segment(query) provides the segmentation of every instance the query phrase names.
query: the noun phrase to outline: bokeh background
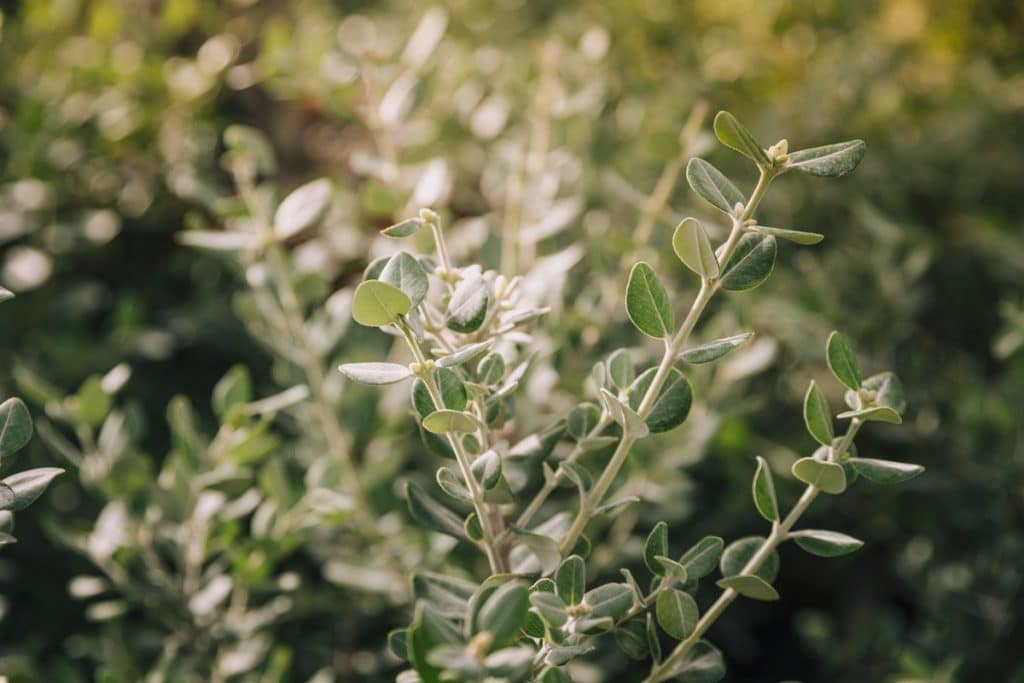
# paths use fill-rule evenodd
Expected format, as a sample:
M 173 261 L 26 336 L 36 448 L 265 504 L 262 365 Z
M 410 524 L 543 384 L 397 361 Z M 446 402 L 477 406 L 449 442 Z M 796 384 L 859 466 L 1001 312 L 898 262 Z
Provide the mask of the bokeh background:
M 317 336 L 322 367 L 380 356 L 381 338 L 347 325 L 347 294 L 371 258 L 385 252 L 377 231 L 425 204 L 451 223 L 455 255 L 526 272 L 541 266 L 559 271 L 523 411 L 539 423 L 569 408 L 593 362 L 621 344 L 644 349 L 621 309 L 622 282 L 633 256 L 653 259 L 683 300 L 694 286 L 665 246 L 679 215 L 713 218 L 679 179 L 660 203 L 648 198 L 661 175 L 686 155 L 703 154 L 747 184 L 752 180 L 740 157 L 710 143 L 710 112 L 728 108 L 767 144 L 788 137 L 791 149 L 858 137 L 869 149 L 857 173 L 834 182 L 782 177 L 760 211 L 773 224 L 826 233 L 818 248 L 783 247 L 775 276 L 756 292 L 719 302 L 700 335 L 753 328 L 759 341 L 734 363 L 693 377 L 699 401 L 687 426 L 637 448 L 632 476 L 648 479 L 643 507 L 607 531 L 617 543 L 595 549 L 598 567 L 637 563 L 638 543 L 656 519 L 669 518 L 677 548 L 709 532 L 734 537 L 760 530 L 747 496 L 753 454 L 765 454 L 779 469 L 810 447 L 798 411 L 807 377 L 823 378 L 823 344 L 830 328 L 846 332 L 869 371 L 892 368 L 904 379 L 910 405 L 905 425 L 867 430 L 860 453 L 926 464 L 927 475 L 896 489 L 863 487 L 815 507 L 810 518 L 868 540 L 862 552 L 835 562 L 784 551 L 778 604 L 739 603 L 713 630 L 735 681 L 1024 681 L 1024 204 L 1024 5 L 993 0 L 527 2 L 458 0 L 444 4 L 302 0 L 6 0 L 0 6 L 0 281 L 19 296 L 0 307 L 0 396 L 21 395 L 31 404 L 38 434 L 14 469 L 55 464 L 69 469 L 40 501 L 17 517 L 19 542 L 0 553 L 0 671 L 15 681 L 391 681 L 399 664 L 384 652 L 384 634 L 409 619 L 406 574 L 414 566 L 443 567 L 448 547 L 411 525 L 398 492 L 406 477 L 430 482 L 432 467 L 399 396 L 344 385 L 328 371 L 325 390 L 378 517 L 372 530 L 348 519 L 316 420 L 294 405 L 272 419 L 227 419 L 210 392 L 231 367 L 254 398 L 310 381 L 275 330 L 260 295 L 265 269 L 232 253 L 182 245 L 183 230 L 219 230 L 233 220 L 239 154 L 280 194 L 316 176 L 331 178 L 336 194 L 323 228 L 282 248 L 288 278 Z M 499 264 L 497 243 L 510 221 L 537 239 L 512 263 Z M 580 680 L 630 680 L 629 664 L 611 649 Z

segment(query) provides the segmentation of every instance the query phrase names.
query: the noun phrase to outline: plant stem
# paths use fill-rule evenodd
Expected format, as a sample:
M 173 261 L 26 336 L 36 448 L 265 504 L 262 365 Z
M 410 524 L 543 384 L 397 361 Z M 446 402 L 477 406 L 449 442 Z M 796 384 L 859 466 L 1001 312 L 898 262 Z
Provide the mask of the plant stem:
M 496 539 L 497 535 L 486 503 L 479 485 L 472 473 L 470 459 L 460 439 L 449 433 L 447 437 L 456 457 L 457 463 L 471 497 L 473 505 L 484 535 L 483 548 L 487 556 L 492 574 L 508 572 L 503 556 L 498 550 Z M 427 367 L 427 360 L 414 335 L 405 322 L 400 319 L 397 324 L 417 362 L 423 370 L 419 375 L 423 380 L 437 409 L 444 409 L 443 396 L 435 380 L 434 369 Z
M 665 350 L 654 377 L 636 411 L 641 418 L 647 418 L 680 353 L 710 300 L 721 287 L 721 280 L 703 279 L 698 294 L 679 329 L 671 338 L 665 340 Z M 582 501 L 576 517 L 560 546 L 563 554 L 570 552 L 627 459 L 631 448 L 639 438 L 626 430 L 611 458 L 598 480 Z M 721 264 L 727 263 L 745 229 L 745 223 L 753 215 L 775 173 L 769 170 L 762 170 L 757 183 L 743 210 L 734 215 L 731 232 L 720 250 L 718 258 Z
M 691 635 L 679 643 L 673 651 L 661 664 L 653 666 L 644 683 L 657 683 L 672 677 L 685 655 L 736 598 L 739 594 L 731 588 L 723 591 L 712 605 L 701 617 Z M 779 544 L 787 539 L 790 530 L 818 495 L 821 489 L 809 484 L 799 499 L 787 515 L 780 523 L 774 524 L 770 534 L 740 572 L 741 576 L 755 573 Z M 842 440 L 834 448 L 830 448 L 829 462 L 837 462 L 849 448 L 862 422 L 854 418 Z

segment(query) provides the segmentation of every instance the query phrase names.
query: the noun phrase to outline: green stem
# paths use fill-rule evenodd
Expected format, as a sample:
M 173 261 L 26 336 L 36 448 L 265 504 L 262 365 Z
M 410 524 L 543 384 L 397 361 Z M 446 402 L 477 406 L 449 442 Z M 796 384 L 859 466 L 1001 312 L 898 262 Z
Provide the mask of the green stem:
M 670 655 L 659 665 L 654 665 L 644 683 L 656 683 L 671 678 L 687 653 L 727 608 L 738 596 L 737 592 L 731 588 L 723 591 L 712 605 L 701 617 L 691 635 L 679 643 Z M 773 525 L 772 531 L 756 552 L 742 569 L 739 575 L 747 575 L 755 573 L 776 548 L 781 543 L 789 538 L 789 532 L 818 495 L 821 489 L 809 484 L 795 505 L 781 522 Z M 829 450 L 829 462 L 837 462 L 849 448 L 862 422 L 854 418 L 839 444 Z

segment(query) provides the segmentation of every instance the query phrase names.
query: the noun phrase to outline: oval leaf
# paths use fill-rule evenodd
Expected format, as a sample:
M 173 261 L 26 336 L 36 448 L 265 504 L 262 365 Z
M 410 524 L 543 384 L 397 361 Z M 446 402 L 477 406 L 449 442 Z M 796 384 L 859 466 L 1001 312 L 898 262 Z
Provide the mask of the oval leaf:
M 855 169 L 863 157 L 866 149 L 865 143 L 861 140 L 852 140 L 823 146 L 801 150 L 789 153 L 789 159 L 786 167 L 812 175 L 830 177 L 843 175 Z
M 840 382 L 853 391 L 859 390 L 862 383 L 862 377 L 857 360 L 845 338 L 838 331 L 833 331 L 828 338 L 827 347 L 827 362 L 833 373 Z
M 674 332 L 674 315 L 666 294 L 651 266 L 644 262 L 639 262 L 633 268 L 629 276 L 626 294 L 626 306 L 627 314 L 640 331 L 654 338 L 665 338 Z
M 469 333 L 479 329 L 486 317 L 489 300 L 489 294 L 486 280 L 477 273 L 471 273 L 458 282 L 452 294 L 447 309 L 447 326 L 454 331 L 462 333 Z
M 712 572 L 718 564 L 724 548 L 724 540 L 716 536 L 706 536 L 685 552 L 678 562 L 686 569 L 688 579 L 698 579 Z
M 422 426 L 428 431 L 435 434 L 455 432 L 464 433 L 471 433 L 477 431 L 478 427 L 476 420 L 469 414 L 455 410 L 443 409 L 435 412 L 422 419 Z
M 816 487 L 827 493 L 835 495 L 841 493 L 845 490 L 847 481 L 845 471 L 841 465 L 829 462 L 824 462 L 811 458 L 802 458 L 794 463 L 792 470 L 794 476 L 799 480 L 805 483 Z
M 396 383 L 413 376 L 408 366 L 393 363 L 377 362 L 367 362 L 365 363 L 350 363 L 339 366 L 339 370 L 348 378 L 359 383 L 374 385 L 384 385 Z
M 281 202 L 275 214 L 274 221 L 274 231 L 277 237 L 285 239 L 290 237 L 321 221 L 325 214 L 330 203 L 332 188 L 330 181 L 326 179 L 318 179 L 303 185 L 293 191 Z
M 417 259 L 406 252 L 402 251 L 391 257 L 380 274 L 378 280 L 390 284 L 404 292 L 410 299 L 413 307 L 418 306 L 426 296 L 429 286 L 427 274 L 423 267 Z
M 714 120 L 713 128 L 717 138 L 725 145 L 755 161 L 759 167 L 767 168 L 772 165 L 765 152 L 747 128 L 742 124 L 730 113 L 726 111 L 719 111 Z
M 683 640 L 692 634 L 699 618 L 699 609 L 693 598 L 685 592 L 675 589 L 668 589 L 658 595 L 656 603 L 656 614 L 658 622 L 664 631 L 677 640 Z
M 385 236 L 393 238 L 400 238 L 410 236 L 420 230 L 424 224 L 420 218 L 414 217 L 400 222 L 382 230 L 381 233 Z
M 803 414 L 806 427 L 811 436 L 821 444 L 827 446 L 831 445 L 834 435 L 831 413 L 826 399 L 823 394 L 812 380 L 805 396 Z
M 757 287 L 769 277 L 774 269 L 777 253 L 777 241 L 773 236 L 755 232 L 747 232 L 740 239 L 733 253 L 723 268 L 721 279 L 722 288 L 733 291 L 743 291 Z
M 762 456 L 757 456 L 757 466 L 752 487 L 755 506 L 760 514 L 768 521 L 777 522 L 780 518 L 776 493 L 770 468 Z
M 719 275 L 719 266 L 709 239 L 701 223 L 695 219 L 689 217 L 684 219 L 675 229 L 672 240 L 673 249 L 682 263 L 691 270 L 703 278 L 713 278 Z
M 660 556 L 668 556 L 668 530 L 667 523 L 663 521 L 659 521 L 654 527 L 647 537 L 644 548 L 644 562 L 653 574 L 660 576 L 665 574 L 664 566 L 655 559 Z
M 14 474 L 4 479 L 2 483 L 9 487 L 15 499 L 8 509 L 15 511 L 22 510 L 36 500 L 46 489 L 54 478 L 65 471 L 60 468 L 47 467 L 32 469 Z
M 749 536 L 737 540 L 726 547 L 721 556 L 720 565 L 722 576 L 729 577 L 741 574 L 748 563 L 766 541 L 765 537 L 757 536 Z M 753 574 L 770 583 L 774 581 L 778 574 L 780 565 L 779 554 L 773 550 Z
M 672 368 L 645 421 L 651 433 L 659 433 L 671 430 L 684 422 L 688 415 L 692 404 L 692 389 L 688 381 L 679 370 Z M 627 396 L 629 405 L 634 411 L 638 409 L 641 402 L 656 374 L 656 368 L 650 368 L 641 374 L 630 388 Z
M 759 577 L 751 575 L 738 575 L 718 580 L 717 585 L 724 589 L 731 589 L 745 597 L 762 601 L 772 601 L 780 599 L 776 589 Z
M 715 207 L 727 214 L 731 214 L 736 204 L 745 204 L 745 198 L 732 182 L 716 168 L 708 162 L 699 158 L 694 158 L 687 164 L 686 177 L 690 186 L 696 193 Z
M 584 594 L 583 604 L 590 608 L 590 617 L 597 619 L 608 617 L 612 619 L 619 619 L 633 606 L 633 590 L 625 583 L 610 583 L 598 587 Z
M 33 431 L 33 425 L 31 416 L 25 403 L 19 398 L 11 398 L 0 404 L 0 458 L 10 455 L 24 447 L 30 439 Z
M 396 322 L 400 317 L 408 313 L 412 307 L 412 302 L 406 294 L 392 285 L 376 280 L 366 280 L 358 286 L 353 296 L 352 305 L 352 315 L 356 322 L 364 326 L 377 327 Z
M 408 506 L 410 513 L 417 522 L 430 529 L 459 538 L 464 537 L 464 526 L 462 521 L 456 514 L 433 499 L 412 482 L 406 482 L 405 492 Z
M 705 344 L 685 350 L 680 353 L 680 359 L 692 364 L 700 364 L 714 361 L 726 355 L 734 349 L 750 340 L 754 335 L 753 331 L 715 340 Z
M 865 458 L 853 458 L 848 461 L 855 471 L 870 481 L 882 484 L 894 484 L 906 481 L 918 476 L 924 472 L 925 468 L 916 464 Z
M 572 605 L 578 604 L 582 601 L 586 584 L 586 570 L 584 560 L 579 555 L 572 555 L 562 562 L 556 571 L 554 579 L 558 596 L 567 604 Z
M 492 648 L 498 649 L 510 644 L 514 641 L 529 608 L 529 593 L 526 586 L 518 582 L 509 582 L 497 589 L 484 603 L 480 609 L 477 624 L 480 632 L 489 632 L 492 637 Z
M 835 557 L 844 555 L 854 552 L 863 546 L 863 542 L 853 537 L 838 532 L 823 530 L 800 530 L 789 534 L 790 538 L 794 540 L 799 547 L 812 554 L 823 557 Z

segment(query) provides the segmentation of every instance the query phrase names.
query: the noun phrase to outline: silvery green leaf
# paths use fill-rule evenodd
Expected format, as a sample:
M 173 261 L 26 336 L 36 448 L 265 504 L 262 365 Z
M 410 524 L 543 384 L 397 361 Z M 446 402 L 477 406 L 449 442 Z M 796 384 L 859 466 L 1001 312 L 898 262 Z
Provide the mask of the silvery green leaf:
M 485 600 L 479 611 L 477 621 L 478 632 L 487 632 L 491 634 L 493 648 L 500 648 L 513 643 L 529 609 L 529 593 L 527 587 L 518 581 L 510 581 L 497 589 Z
M 675 229 L 672 239 L 673 250 L 681 262 L 688 268 L 702 278 L 713 278 L 719 275 L 719 265 L 707 234 L 700 222 L 693 218 L 687 217 Z
M 625 496 L 600 505 L 594 511 L 595 515 L 606 515 L 611 516 L 617 513 L 626 506 L 640 501 L 639 496 Z
M 477 273 L 469 273 L 457 284 L 451 296 L 447 309 L 447 326 L 456 332 L 465 333 L 473 332 L 480 328 L 486 316 L 489 303 L 489 293 L 487 283 L 483 277 Z
M 502 474 L 502 464 L 500 455 L 494 450 L 488 450 L 473 461 L 471 465 L 471 470 L 474 476 L 484 491 L 487 491 L 495 488 L 501 480 Z
M 713 127 L 716 137 L 725 145 L 755 161 L 760 168 L 769 168 L 772 164 L 764 150 L 745 126 L 741 123 L 730 113 L 726 111 L 719 111 L 714 120 Z
M 873 482 L 883 484 L 895 484 L 909 480 L 923 473 L 925 468 L 917 464 L 857 457 L 849 460 L 849 464 L 861 475 Z
M 645 420 L 652 433 L 659 433 L 671 430 L 684 422 L 692 404 L 692 390 L 689 383 L 680 371 L 674 368 L 670 372 Z M 657 368 L 650 368 L 637 378 L 628 391 L 628 404 L 634 411 L 638 410 L 643 397 L 653 381 Z
M 601 413 L 600 409 L 593 403 L 586 402 L 576 406 L 570 412 L 566 420 L 569 433 L 576 439 L 579 440 L 587 436 L 597 424 L 600 419 Z
M 586 586 L 586 568 L 583 559 L 576 554 L 564 559 L 557 569 L 554 580 L 558 595 L 565 604 L 572 605 L 578 604 L 582 601 Z
M 861 409 L 841 412 L 836 416 L 840 419 L 851 419 L 855 418 L 864 421 L 875 421 L 893 424 L 902 424 L 902 418 L 896 411 L 891 408 L 882 406 L 871 406 Z
M 471 433 L 478 430 L 479 426 L 475 418 L 468 414 L 460 411 L 445 409 L 434 412 L 422 419 L 422 426 L 428 431 L 435 434 L 452 433 Z
M 773 601 L 779 599 L 779 595 L 775 588 L 757 576 L 751 575 L 737 575 L 721 579 L 715 584 L 724 589 L 731 589 L 744 596 L 752 599 L 764 601 Z
M 54 478 L 64 472 L 62 468 L 45 467 L 32 469 L 14 474 L 3 479 L 2 483 L 13 492 L 14 500 L 9 509 L 15 511 L 22 510 L 36 500 L 46 489 Z
M 404 661 L 408 661 L 407 638 L 407 630 L 403 628 L 394 629 L 388 633 L 387 638 L 388 647 L 392 654 L 399 659 Z
M 455 372 L 446 368 L 436 368 L 434 372 L 434 379 L 440 393 L 445 408 L 458 411 L 462 411 L 468 403 L 468 393 L 465 385 Z
M 723 338 L 685 350 L 680 353 L 680 359 L 692 364 L 697 364 L 711 362 L 724 356 L 734 349 L 750 340 L 754 335 L 753 331 Z
M 813 245 L 821 242 L 825 236 L 819 233 L 778 228 L 758 225 L 755 229 L 760 232 L 801 245 Z
M 747 232 L 741 237 L 727 263 L 722 266 L 721 283 L 723 288 L 732 291 L 745 291 L 756 287 L 765 281 L 771 274 L 774 268 L 777 252 L 777 242 L 773 236 L 755 232 Z
M 513 568 L 514 573 L 533 573 L 537 571 L 543 576 L 547 576 L 557 569 L 561 561 L 561 556 L 557 542 L 549 536 L 520 529 L 511 528 L 512 532 L 515 536 L 517 545 L 525 548 L 536 562 L 536 569 L 529 564 L 521 563 Z
M 720 560 L 720 567 L 723 577 L 729 577 L 739 575 L 750 560 L 758 551 L 766 541 L 765 537 L 757 536 L 749 536 L 737 540 L 727 546 L 722 553 Z M 754 574 L 769 583 L 773 582 L 778 574 L 780 563 L 778 553 L 773 550 Z
M 620 438 L 613 436 L 593 436 L 580 440 L 578 443 L 579 448 L 584 452 L 592 451 L 608 447 L 617 443 Z
M 644 548 L 644 561 L 650 571 L 656 575 L 660 576 L 664 575 L 665 569 L 656 559 L 657 556 L 664 556 L 668 554 L 668 528 L 667 523 L 663 521 L 659 521 L 653 528 L 647 537 Z
M 854 552 L 863 546 L 863 542 L 853 537 L 834 531 L 808 529 L 789 533 L 789 538 L 793 539 L 799 547 L 812 554 L 824 557 L 835 557 L 844 555 Z
M 752 486 L 755 506 L 760 514 L 768 521 L 775 522 L 780 520 L 779 509 L 776 494 L 771 472 L 767 462 L 761 456 L 757 456 L 757 467 Z
M 626 432 L 637 438 L 644 438 L 649 434 L 650 429 L 646 421 L 637 414 L 632 408 L 606 389 L 602 388 L 600 392 L 604 403 L 612 417 L 621 425 Z
M 560 596 L 546 592 L 535 592 L 529 595 L 529 602 L 534 607 L 545 622 L 556 628 L 560 628 L 564 626 L 568 618 L 566 611 L 566 604 Z
M 590 608 L 590 617 L 595 619 L 608 618 L 616 620 L 622 617 L 633 605 L 633 591 L 628 585 L 621 583 L 608 583 L 589 591 L 584 595 L 583 603 Z
M 212 406 L 215 414 L 223 420 L 233 407 L 248 403 L 252 400 L 252 382 L 247 367 L 240 365 L 234 365 L 215 385 L 212 396 Z
M 628 316 L 641 332 L 655 338 L 669 337 L 674 330 L 674 315 L 666 293 L 650 265 L 644 262 L 635 264 L 629 275 L 626 294 L 626 307 Z
M 902 416 L 906 409 L 906 402 L 902 384 L 898 377 L 892 372 L 882 372 L 863 380 L 862 388 L 876 392 L 874 403 L 878 405 L 890 408 Z
M 650 654 L 645 632 L 644 622 L 640 619 L 631 619 L 614 630 L 614 634 L 616 642 L 626 655 L 631 659 L 639 661 L 647 659 Z
M 609 358 L 607 362 L 607 371 L 613 385 L 618 389 L 625 389 L 632 383 L 635 378 L 635 367 L 629 352 L 625 349 L 617 349 Z
M 812 379 L 804 400 L 803 414 L 806 427 L 811 436 L 822 445 L 831 445 L 834 435 L 831 412 L 825 397 Z
M 693 597 L 682 591 L 675 589 L 667 589 L 659 594 L 656 601 L 656 614 L 659 624 L 666 633 L 678 640 L 683 640 L 692 634 L 699 618 L 699 609 Z
M 178 232 L 175 236 L 176 241 L 185 246 L 216 251 L 248 251 L 257 249 L 263 244 L 260 236 L 254 233 L 235 231 L 213 231 L 194 229 Z
M 331 199 L 332 189 L 330 181 L 322 178 L 303 185 L 296 189 L 285 198 L 277 209 L 274 218 L 274 232 L 279 239 L 287 239 L 321 221 L 325 215 Z
M 472 497 L 463 480 L 460 474 L 447 467 L 440 467 L 436 473 L 436 481 L 439 487 L 443 491 L 448 495 L 459 500 L 471 500 Z
M 408 366 L 399 364 L 382 362 L 366 362 L 364 363 L 356 363 L 342 364 L 339 368 L 342 374 L 354 381 L 365 384 L 376 385 L 384 385 L 396 383 L 413 376 Z
M 847 481 L 845 471 L 841 465 L 829 462 L 822 462 L 813 458 L 802 458 L 794 463 L 792 470 L 795 477 L 802 482 L 816 487 L 827 493 L 835 495 L 841 493 L 846 489 Z
M 407 482 L 405 488 L 406 499 L 410 513 L 416 521 L 427 528 L 459 538 L 464 538 L 464 530 L 462 520 L 453 512 L 431 498 L 416 485 L 411 482 Z
M 832 177 L 843 175 L 855 169 L 859 164 L 865 153 L 866 145 L 862 140 L 853 140 L 791 152 L 786 168 L 793 169 L 812 175 Z
M 861 387 L 862 378 L 858 362 L 845 338 L 838 331 L 833 331 L 830 335 L 827 342 L 827 363 L 838 380 L 848 388 L 855 391 Z
M 691 188 L 700 196 L 716 208 L 728 214 L 732 213 L 736 204 L 744 205 L 747 201 L 743 195 L 729 179 L 710 163 L 700 158 L 692 158 L 686 166 L 686 178 Z
M 437 359 L 436 364 L 440 367 L 449 368 L 459 366 L 468 362 L 485 352 L 492 346 L 494 340 L 487 340 L 482 342 L 471 344 L 463 347 L 452 353 Z
M 424 223 L 420 218 L 414 217 L 400 222 L 382 230 L 381 234 L 388 237 L 395 238 L 401 238 L 413 235 L 423 227 Z
M 379 280 L 390 284 L 404 292 L 409 298 L 413 307 L 418 306 L 426 296 L 429 286 L 427 273 L 416 258 L 404 251 L 400 251 L 391 257 L 379 276 Z
M 688 578 L 699 579 L 713 571 L 718 564 L 724 548 L 724 542 L 722 538 L 715 536 L 706 536 L 684 553 L 678 562 L 686 569 Z
M 406 294 L 396 287 L 378 280 L 366 280 L 359 285 L 355 291 L 352 302 L 352 315 L 356 322 L 364 326 L 377 327 L 396 322 L 400 317 L 408 313 L 412 307 L 412 302 Z
M 698 640 L 688 651 L 681 662 L 673 670 L 674 679 L 679 683 L 716 683 L 724 678 L 726 671 L 724 662 L 721 652 L 706 640 Z
M 19 450 L 27 444 L 31 437 L 33 430 L 33 426 L 31 416 L 24 402 L 19 398 L 10 398 L 0 404 L 0 458 L 4 458 Z

